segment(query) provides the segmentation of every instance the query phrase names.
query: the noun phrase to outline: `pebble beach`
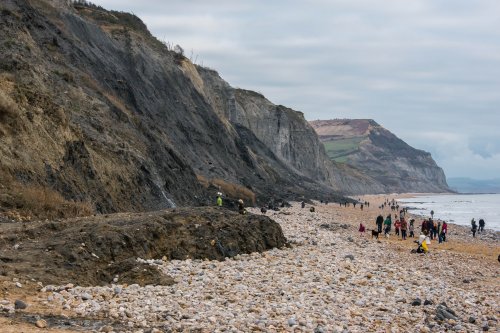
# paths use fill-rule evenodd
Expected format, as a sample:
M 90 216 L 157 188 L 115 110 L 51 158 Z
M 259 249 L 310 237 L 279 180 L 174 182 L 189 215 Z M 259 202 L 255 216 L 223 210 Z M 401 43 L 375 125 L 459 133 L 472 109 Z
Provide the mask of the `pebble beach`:
M 500 264 L 497 260 L 500 250 L 500 233 L 489 230 L 473 239 L 467 228 L 451 224 L 447 242 L 442 244 L 432 241 L 429 254 L 411 254 L 410 250 L 417 247 L 410 238 L 403 242 L 395 236 L 372 238 L 370 229 L 376 229 L 374 221 L 379 213 L 387 215 L 390 209 L 382 211 L 378 207 L 386 196 L 366 196 L 361 198 L 371 203 L 363 209 L 315 202 L 315 212 L 309 212 L 310 204 L 303 208 L 298 204 L 265 213 L 281 225 L 290 246 L 261 253 L 244 254 L 221 261 L 195 260 L 147 260 L 149 264 L 174 278 L 176 283 L 171 286 L 144 286 L 120 284 L 119 275 L 105 287 L 54 286 L 22 287 L 22 281 L 3 282 L 3 287 L 11 290 L 0 299 L 0 310 L 6 313 L 18 311 L 15 300 L 21 298 L 39 313 L 49 313 L 66 318 L 94 318 L 96 325 L 85 330 L 93 332 L 349 332 L 498 332 L 500 309 Z M 50 323 L 23 324 L 0 317 L 1 332 L 14 332 L 21 327 L 24 332 L 43 330 L 62 332 L 69 331 L 61 326 L 50 327 Z M 367 230 L 363 236 L 358 231 L 359 222 L 365 223 Z M 262 214 L 258 208 L 248 208 L 249 213 Z

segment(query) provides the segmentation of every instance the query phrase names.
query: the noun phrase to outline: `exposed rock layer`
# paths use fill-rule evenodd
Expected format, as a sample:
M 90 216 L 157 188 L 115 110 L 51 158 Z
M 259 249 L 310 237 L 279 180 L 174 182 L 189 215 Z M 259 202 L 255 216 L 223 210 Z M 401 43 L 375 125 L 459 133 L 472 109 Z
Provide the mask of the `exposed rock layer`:
M 327 152 L 333 160 L 343 164 L 347 167 L 354 168 L 367 177 L 372 184 L 361 190 L 366 193 L 421 192 L 448 192 L 449 190 L 443 170 L 436 164 L 429 153 L 412 147 L 372 120 L 356 119 L 358 120 L 324 120 L 312 121 L 311 125 L 315 128 L 321 140 L 326 146 Z

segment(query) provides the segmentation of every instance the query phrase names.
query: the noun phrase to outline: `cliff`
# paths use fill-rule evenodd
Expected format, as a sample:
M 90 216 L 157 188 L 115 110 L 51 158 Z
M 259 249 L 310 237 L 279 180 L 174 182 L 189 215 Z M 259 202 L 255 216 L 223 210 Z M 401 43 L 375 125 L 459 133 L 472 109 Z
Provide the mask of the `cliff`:
M 179 51 L 175 52 L 152 36 L 141 21 L 133 15 L 86 6 L 68 5 L 65 1 L 23 0 L 7 0 L 0 3 L 0 118 L 0 161 L 2 189 L 0 205 L 9 208 L 42 209 L 32 206 L 42 196 L 47 210 L 57 207 L 57 215 L 64 215 L 69 211 L 102 212 L 154 210 L 181 205 L 211 205 L 215 191 L 220 190 L 232 198 L 243 197 L 249 204 L 274 198 L 329 197 L 331 201 L 338 195 L 328 182 L 318 182 L 329 178 L 329 171 L 322 167 L 321 146 L 313 131 L 300 114 L 283 107 L 273 107 L 269 114 L 278 124 L 279 139 L 271 145 L 256 131 L 266 122 L 258 116 L 243 120 L 253 93 L 235 90 L 221 80 L 215 72 L 195 66 Z
M 213 204 L 215 192 L 222 191 L 226 196 L 225 204 L 230 207 L 238 197 L 250 204 L 266 203 L 270 200 L 314 198 L 332 201 L 344 194 L 379 193 L 395 189 L 413 191 L 430 188 L 419 181 L 434 181 L 422 177 L 401 187 L 392 184 L 393 178 L 379 179 L 353 164 L 339 163 L 331 160 L 312 127 L 300 112 L 274 104 L 258 93 L 232 87 L 213 70 L 194 65 L 184 56 L 181 47 L 174 48 L 154 38 L 141 20 L 130 14 L 74 4 L 59 0 L 5 0 L 0 5 L 0 178 L 0 206 L 2 210 L 14 209 L 41 216 L 58 217 L 89 214 L 93 212 L 144 211 L 180 206 Z M 417 173 L 423 170 L 415 166 Z
M 315 129 L 324 145 L 327 153 L 333 161 L 356 169 L 370 178 L 373 182 L 378 183 L 382 193 L 403 192 L 446 192 L 450 191 L 447 184 L 444 172 L 435 162 L 429 153 L 412 147 L 372 120 L 359 119 L 355 120 L 347 120 L 324 120 L 312 121 L 311 124 Z

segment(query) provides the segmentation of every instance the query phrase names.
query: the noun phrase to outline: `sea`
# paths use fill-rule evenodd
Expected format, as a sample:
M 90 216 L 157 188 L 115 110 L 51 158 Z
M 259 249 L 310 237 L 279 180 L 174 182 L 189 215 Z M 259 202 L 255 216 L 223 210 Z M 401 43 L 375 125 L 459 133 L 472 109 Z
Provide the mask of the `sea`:
M 442 194 L 438 195 L 418 195 L 412 198 L 397 199 L 405 206 L 408 207 L 408 211 L 413 214 L 429 217 L 432 209 L 434 212 L 434 218 L 460 225 L 470 226 L 471 219 L 474 218 L 478 222 L 481 218 L 485 220 L 485 229 L 492 229 L 500 232 L 500 194 Z

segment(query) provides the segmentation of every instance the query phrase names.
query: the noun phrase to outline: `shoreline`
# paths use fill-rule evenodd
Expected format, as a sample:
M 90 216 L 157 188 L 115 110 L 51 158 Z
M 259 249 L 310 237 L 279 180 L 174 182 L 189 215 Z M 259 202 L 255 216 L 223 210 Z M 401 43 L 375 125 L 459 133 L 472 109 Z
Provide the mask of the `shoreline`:
M 492 195 L 488 193 L 475 194 L 475 193 L 470 194 L 460 193 L 394 193 L 387 195 L 385 194 L 367 195 L 355 197 L 356 198 L 371 198 L 384 197 L 391 200 L 394 199 L 397 201 L 400 199 L 408 199 L 422 197 L 434 196 L 457 195 Z M 469 228 L 470 224 L 466 222 L 460 224 L 453 220 L 447 219 L 437 218 L 433 218 L 436 220 L 441 222 L 445 221 L 449 224 L 456 225 L 454 226 Z M 408 214 L 412 215 L 412 218 L 423 220 L 425 218 L 429 218 L 431 215 L 413 213 L 414 209 L 409 209 Z M 485 230 L 489 232 L 500 233 L 500 225 L 497 230 L 487 226 L 486 225 Z M 405 202 L 399 201 L 400 205 L 410 208 L 411 206 Z M 500 195 L 499 193 L 491 193 L 494 195 Z M 477 221 L 480 218 L 476 217 Z
M 411 194 L 405 194 L 402 196 L 396 197 L 396 200 L 400 199 L 418 198 L 419 196 L 423 196 L 427 197 L 430 196 L 453 195 L 479 195 L 477 194 L 464 194 L 461 193 L 457 194 L 425 194 L 421 195 Z M 435 220 L 443 222 L 444 221 L 455 226 L 459 227 L 463 227 L 470 230 L 470 223 L 466 222 L 462 223 L 463 224 L 458 223 L 454 220 L 450 219 L 435 218 Z M 414 209 L 409 209 L 409 213 L 415 218 L 423 219 L 428 218 L 431 216 L 425 214 L 421 214 L 413 213 Z M 499 229 L 488 228 L 490 227 L 486 226 L 485 231 L 496 233 L 500 233 L 500 226 L 496 227 Z M 409 207 L 409 205 L 405 202 L 399 202 L 401 205 Z M 480 217 L 476 217 L 478 221 Z M 500 195 L 495 193 L 494 195 Z M 483 194 L 486 195 L 491 195 L 489 194 Z
M 28 314 L 41 317 L 57 316 L 71 322 L 86 320 L 96 326 L 87 331 L 106 332 L 163 332 L 167 329 L 173 332 L 195 331 L 202 332 L 226 331 L 233 332 L 398 332 L 402 331 L 421 332 L 479 332 L 485 329 L 493 331 L 499 328 L 500 266 L 495 256 L 487 253 L 500 253 L 500 239 L 489 240 L 481 238 L 472 240 L 459 227 L 451 226 L 448 241 L 442 244 L 433 241 L 428 254 L 411 254 L 410 250 L 417 247 L 412 239 L 403 241 L 395 237 L 393 231 L 389 238 L 370 238 L 370 231 L 361 236 L 358 231 L 359 222 L 363 222 L 367 229 L 373 229 L 379 211 L 377 202 L 387 196 L 363 196 L 371 205 L 364 209 L 314 202 L 315 212 L 300 208 L 300 203 L 265 214 L 280 224 L 292 247 L 249 254 L 242 254 L 224 261 L 190 260 L 147 260 L 149 264 L 174 278 L 175 284 L 171 286 L 140 286 L 116 283 L 107 287 L 87 287 L 43 288 L 35 282 L 21 281 L 22 288 L 17 287 L 12 277 L 0 280 L 4 289 L 0 296 L 0 307 L 9 308 L 17 298 L 29 304 L 26 310 L 16 310 L 12 318 L 0 316 L 0 322 L 3 332 L 34 332 L 40 330 L 21 316 Z M 68 332 L 61 327 L 51 324 L 50 332 Z M 248 208 L 249 212 L 260 215 L 260 208 Z M 390 213 L 390 207 L 381 214 Z

